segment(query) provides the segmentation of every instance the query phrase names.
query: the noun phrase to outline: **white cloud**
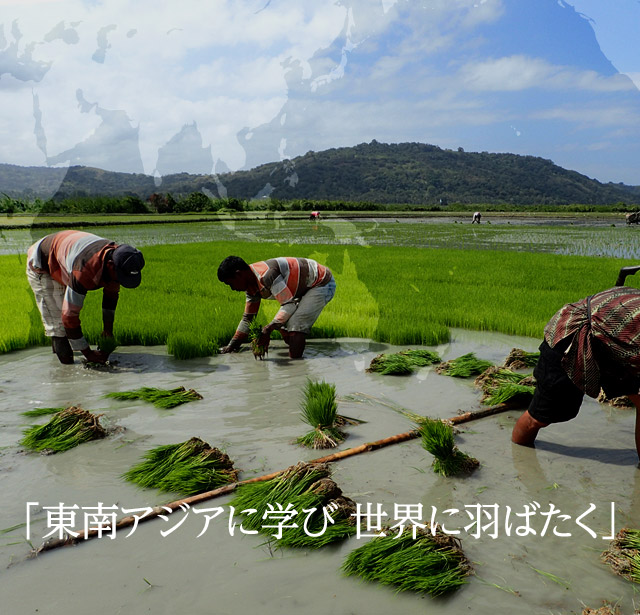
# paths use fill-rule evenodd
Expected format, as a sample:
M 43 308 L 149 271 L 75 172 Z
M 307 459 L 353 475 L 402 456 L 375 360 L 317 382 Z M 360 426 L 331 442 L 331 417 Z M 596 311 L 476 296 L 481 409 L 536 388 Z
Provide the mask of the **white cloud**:
M 518 91 L 533 88 L 564 90 L 574 89 L 598 92 L 621 92 L 635 89 L 633 83 L 624 75 L 603 76 L 593 71 L 576 70 L 570 67 L 553 65 L 542 59 L 521 55 L 514 55 L 490 60 L 468 63 L 460 69 L 459 75 L 466 87 L 476 91 Z

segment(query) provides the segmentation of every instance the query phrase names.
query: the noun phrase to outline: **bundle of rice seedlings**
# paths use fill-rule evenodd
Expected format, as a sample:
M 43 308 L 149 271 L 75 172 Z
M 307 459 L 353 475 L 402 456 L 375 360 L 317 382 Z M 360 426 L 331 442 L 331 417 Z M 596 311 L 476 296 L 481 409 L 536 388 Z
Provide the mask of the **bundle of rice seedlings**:
M 457 358 L 441 363 L 436 369 L 437 373 L 451 376 L 464 378 L 481 373 L 493 364 L 490 361 L 477 358 L 474 353 L 468 353 Z
M 229 457 L 219 449 L 210 447 L 206 442 L 194 437 L 183 443 L 159 446 L 145 453 L 142 462 L 134 466 L 122 475 L 124 479 L 144 487 L 155 488 L 165 491 L 179 493 L 183 495 L 191 495 L 211 490 L 236 481 L 238 473 Z
M 517 402 L 527 406 L 532 398 L 535 388 L 535 382 L 532 377 L 517 373 L 509 369 L 493 366 L 487 369 L 475 379 L 474 384 L 482 389 L 484 394 L 481 402 L 491 405 L 495 405 L 509 401 L 513 403 Z
M 150 387 L 143 387 L 136 390 L 121 392 L 114 392 L 106 394 L 105 397 L 123 400 L 142 399 L 149 402 L 162 409 L 169 409 L 188 402 L 202 399 L 202 396 L 193 389 L 186 390 L 184 387 L 178 387 L 173 389 L 167 390 Z
M 452 426 L 442 421 L 425 417 L 419 423 L 419 432 L 422 439 L 422 446 L 435 457 L 432 465 L 434 472 L 444 476 L 451 476 L 470 473 L 480 465 L 478 460 L 460 451 L 455 444 Z
M 617 604 L 612 604 L 605 602 L 603 606 L 597 609 L 593 609 L 588 607 L 585 607 L 580 615 L 620 615 L 620 610 Z
M 304 392 L 304 397 L 301 407 L 302 420 L 312 427 L 311 431 L 297 439 L 297 443 L 310 448 L 318 449 L 331 448 L 335 447 L 345 439 L 346 435 L 339 427 L 348 424 L 354 424 L 358 421 L 337 414 L 337 405 L 335 385 L 324 382 L 313 382 L 308 379 Z
M 605 403 L 613 407 L 622 408 L 631 408 L 635 407 L 635 405 L 628 396 L 623 396 L 612 398 L 607 397 L 604 391 L 602 389 L 597 399 L 598 402 L 603 404 Z
M 635 583 L 640 583 L 640 530 L 631 528 L 623 528 L 618 533 L 610 544 L 608 549 L 602 554 L 602 559 L 605 563 L 609 564 L 614 572 L 626 579 Z
M 341 490 L 331 478 L 328 464 L 300 463 L 289 468 L 271 480 L 241 485 L 236 489 L 234 498 L 228 503 L 238 511 L 255 509 L 255 513 L 243 515 L 243 527 L 250 530 L 256 530 L 266 535 L 272 536 L 277 533 L 278 516 L 269 520 L 268 512 L 278 508 L 279 504 L 284 510 L 290 505 L 298 514 L 284 524 L 288 526 L 296 523 L 298 527 L 283 527 L 281 538 L 277 539 L 277 546 L 316 548 L 347 538 L 356 532 L 355 517 L 351 516 L 357 511 L 354 501 L 344 496 Z M 334 522 L 326 521 L 323 508 Z M 316 508 L 312 514 L 302 512 Z
M 375 372 L 383 374 L 404 375 L 412 373 L 415 368 L 430 365 L 435 363 L 439 363 L 441 359 L 437 353 L 424 349 L 411 349 L 389 354 L 384 353 L 377 356 L 372 360 L 367 371 L 370 372 Z
M 529 367 L 535 367 L 540 357 L 540 352 L 527 352 L 521 349 L 513 348 L 505 360 L 503 367 L 514 370 L 523 369 Z
M 410 532 L 406 531 L 396 538 L 397 531 L 385 529 L 386 536 L 374 538 L 348 555 L 342 567 L 343 572 L 348 576 L 358 575 L 365 580 L 378 582 L 382 584 L 394 586 L 399 591 L 413 591 L 426 593 L 433 596 L 439 596 L 455 590 L 467 582 L 466 578 L 472 571 L 471 566 L 464 554 L 459 541 L 452 536 L 444 534 L 438 526 L 434 534 L 428 530 L 417 529 L 415 540 Z
M 268 353 L 268 347 L 262 346 L 258 344 L 258 340 L 262 333 L 262 325 L 255 317 L 251 322 L 249 328 L 249 342 L 255 359 L 263 360 L 264 356 Z
M 46 415 L 55 414 L 65 409 L 64 407 L 45 407 L 41 408 L 35 408 L 31 410 L 25 411 L 20 414 L 23 416 L 30 417 L 34 417 Z
M 110 354 L 117 348 L 118 344 L 114 337 L 101 336 L 99 340 L 98 345 L 98 350 L 105 353 Z
M 20 443 L 24 446 L 33 450 L 59 452 L 68 450 L 84 442 L 105 437 L 107 433 L 100 424 L 99 417 L 78 407 L 72 406 L 55 414 L 47 424 L 30 427 L 23 432 L 24 436 Z

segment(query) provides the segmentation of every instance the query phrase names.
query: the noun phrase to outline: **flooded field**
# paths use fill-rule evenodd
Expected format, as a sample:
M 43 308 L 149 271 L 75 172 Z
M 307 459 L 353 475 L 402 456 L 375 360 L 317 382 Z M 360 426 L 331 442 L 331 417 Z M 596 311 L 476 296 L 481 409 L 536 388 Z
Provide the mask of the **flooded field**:
M 328 244 L 405 246 L 423 248 L 450 248 L 492 250 L 509 250 L 640 259 L 640 229 L 626 226 L 622 215 L 615 217 L 588 217 L 577 215 L 573 218 L 513 217 L 486 214 L 481 225 L 471 225 L 468 217 L 450 218 L 371 218 L 349 219 L 328 218 L 317 222 L 279 218 L 234 220 L 214 222 L 92 227 L 87 230 L 122 243 L 129 243 L 138 247 L 163 243 L 185 243 L 211 241 L 240 240 L 282 243 L 287 245 L 323 243 Z M 0 254 L 24 253 L 31 243 L 52 231 L 46 229 L 0 230 Z
M 37 547 L 48 532 L 46 511 L 61 504 L 79 506 L 76 527 L 82 527 L 82 512 L 101 505 L 137 510 L 178 499 L 176 495 L 137 488 L 119 478 L 148 449 L 197 436 L 226 451 L 247 479 L 325 454 L 300 448 L 291 441 L 306 431 L 298 410 L 306 379 L 336 383 L 340 413 L 368 421 L 348 428 L 349 436 L 339 450 L 410 430 L 414 426 L 397 408 L 441 418 L 480 408 L 480 394 L 470 380 L 452 379 L 425 368 L 402 378 L 364 372 L 374 355 L 400 349 L 364 340 L 310 341 L 305 361 L 290 362 L 277 341 L 266 362 L 254 361 L 248 352 L 176 363 L 162 348 L 129 347 L 113 355 L 119 364 L 111 371 L 92 371 L 80 365 L 60 366 L 47 348 L 36 348 L 0 356 L 0 475 L 3 497 L 0 519 L 0 587 L 4 612 L 13 614 L 184 613 L 191 615 L 259 613 L 358 614 L 483 614 L 580 613 L 585 604 L 597 609 L 604 600 L 619 602 L 623 615 L 631 615 L 638 600 L 632 584 L 617 577 L 598 559 L 612 532 L 627 524 L 640 525 L 640 477 L 634 445 L 634 412 L 586 401 L 577 419 L 542 431 L 537 450 L 511 445 L 510 432 L 519 412 L 513 411 L 462 425 L 457 440 L 460 449 L 480 459 L 481 468 L 468 478 L 443 479 L 431 472 L 431 458 L 416 439 L 333 463 L 333 477 L 347 495 L 363 506 L 381 507 L 383 523 L 394 524 L 399 505 L 422 504 L 426 521 L 432 518 L 458 534 L 475 571 L 468 584 L 447 598 L 431 599 L 344 577 L 339 569 L 348 553 L 369 538 L 363 536 L 317 551 L 277 549 L 277 543 L 230 529 L 229 496 L 200 503 L 194 509 L 172 513 L 121 533 L 41 554 L 35 559 L 25 560 L 32 545 Z M 101 422 L 114 430 L 107 438 L 52 456 L 27 453 L 18 445 L 24 427 L 47 421 L 20 416 L 28 408 L 77 404 L 102 415 Z M 436 348 L 446 360 L 471 352 L 500 364 L 513 346 L 535 351 L 539 340 L 453 330 L 451 343 Z M 103 398 L 107 392 L 132 389 L 143 385 L 167 388 L 182 385 L 202 393 L 203 400 L 162 411 L 144 402 L 126 402 Z M 200 537 L 207 509 L 224 508 Z M 30 506 L 30 544 L 26 539 L 27 502 L 37 502 Z M 473 521 L 478 509 L 483 510 L 482 531 Z

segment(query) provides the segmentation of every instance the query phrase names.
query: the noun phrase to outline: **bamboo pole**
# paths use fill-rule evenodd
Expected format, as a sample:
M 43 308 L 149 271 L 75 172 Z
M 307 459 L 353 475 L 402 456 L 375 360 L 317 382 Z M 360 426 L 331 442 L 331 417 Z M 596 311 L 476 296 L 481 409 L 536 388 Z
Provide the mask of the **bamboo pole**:
M 146 522 L 168 512 L 173 511 L 185 505 L 190 506 L 211 499 L 231 493 L 239 486 L 273 479 L 286 470 L 281 470 L 272 473 L 240 481 L 206 492 L 178 500 L 162 506 L 154 507 L 146 516 L 138 518 L 138 523 Z M 309 463 L 330 463 L 353 456 L 417 438 L 419 434 L 419 430 L 412 430 L 372 442 L 370 442 L 306 462 Z M 66 546 L 74 545 L 98 536 L 99 532 L 95 530 L 80 531 L 77 536 L 49 540 L 36 549 L 32 551 L 30 557 L 34 557 L 43 552 Z M 477 411 L 463 413 L 445 421 L 455 425 L 504 412 L 519 407 L 514 403 L 508 402 Z M 136 524 L 136 516 L 131 515 L 122 518 L 115 523 L 116 531 Z

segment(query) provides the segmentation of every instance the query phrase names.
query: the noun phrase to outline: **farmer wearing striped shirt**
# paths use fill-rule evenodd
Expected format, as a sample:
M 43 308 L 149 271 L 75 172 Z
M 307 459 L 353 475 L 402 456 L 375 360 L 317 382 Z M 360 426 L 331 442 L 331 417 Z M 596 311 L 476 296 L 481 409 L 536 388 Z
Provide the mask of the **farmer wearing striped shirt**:
M 121 286 L 134 289 L 141 283 L 141 270 L 144 266 L 144 259 L 141 253 L 130 245 L 120 245 L 90 233 L 69 230 L 55 233 L 44 237 L 29 248 L 27 262 L 27 276 L 35 296 L 45 329 L 45 335 L 52 338 L 53 351 L 64 364 L 74 363 L 73 350 L 81 351 L 88 361 L 102 363 L 106 362 L 109 354 L 98 350 L 92 350 L 82 334 L 80 314 L 86 294 L 90 290 L 103 289 L 102 311 L 103 323 L 103 336 L 112 337 L 115 312 Z
M 336 285 L 331 272 L 328 268 L 311 259 L 283 257 L 247 264 L 241 257 L 229 256 L 220 265 L 218 271 L 218 279 L 229 286 L 232 290 L 246 292 L 246 301 L 244 313 L 236 332 L 228 345 L 220 351 L 224 353 L 236 351 L 248 337 L 249 325 L 256 315 L 262 299 L 276 299 L 280 304 L 280 309 L 270 323 L 263 328 L 258 344 L 267 348 L 272 330 L 279 329 L 289 349 L 289 358 L 301 358 L 306 344 L 306 338 L 325 305 L 334 297 Z
M 515 424 L 512 434 L 512 442 L 532 447 L 540 429 L 552 423 L 568 421 L 577 415 L 585 393 L 596 399 L 602 389 L 608 398 L 627 396 L 636 405 L 635 443 L 640 458 L 640 290 L 622 286 L 607 290 L 561 308 L 546 325 L 539 360 L 534 372 L 536 387 L 533 399 L 528 409 Z

